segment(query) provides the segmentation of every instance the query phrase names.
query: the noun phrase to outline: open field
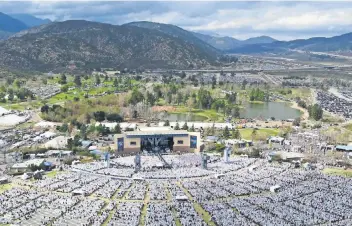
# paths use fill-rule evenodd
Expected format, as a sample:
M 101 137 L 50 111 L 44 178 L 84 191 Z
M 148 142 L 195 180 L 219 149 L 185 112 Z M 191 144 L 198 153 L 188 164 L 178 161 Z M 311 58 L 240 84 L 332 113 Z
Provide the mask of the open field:
M 323 171 L 323 173 L 330 175 L 342 176 L 347 177 L 352 177 L 352 169 L 348 169 L 344 170 L 346 169 L 336 168 L 325 168 Z
M 254 138 L 254 140 L 264 140 L 270 136 L 276 136 L 278 135 L 280 131 L 279 129 L 271 128 L 263 128 L 259 129 L 256 129 L 257 133 Z M 252 135 L 253 129 L 249 128 L 244 128 L 246 129 L 239 129 L 240 133 L 242 138 L 248 140 L 252 140 Z
M 0 194 L 4 192 L 13 188 L 13 185 L 11 184 L 3 184 L 5 185 L 0 185 Z
M 211 109 L 207 110 L 195 109 L 192 108 L 190 112 L 187 107 L 180 107 L 176 106 L 175 109 L 176 110 L 168 113 L 180 114 L 184 114 L 191 113 L 197 116 L 199 116 L 206 117 L 208 122 L 209 121 L 220 122 L 224 120 L 224 115 L 216 112 L 216 111 Z

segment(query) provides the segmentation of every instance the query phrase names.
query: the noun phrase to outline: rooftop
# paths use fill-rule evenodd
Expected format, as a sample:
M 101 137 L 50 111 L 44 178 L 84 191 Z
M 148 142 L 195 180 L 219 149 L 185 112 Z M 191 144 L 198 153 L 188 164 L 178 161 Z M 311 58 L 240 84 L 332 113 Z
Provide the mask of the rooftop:
M 181 136 L 188 136 L 188 131 L 184 130 L 152 130 L 148 131 L 137 131 L 125 132 L 125 133 L 127 137 L 144 136 L 157 136 L 164 135 Z
M 352 151 L 352 146 L 348 145 L 337 145 L 336 148 L 337 150 Z
M 34 165 L 38 166 L 45 161 L 43 160 L 45 159 L 32 159 L 25 162 L 21 163 L 16 163 L 10 168 L 26 168 L 32 165 Z
M 139 127 L 139 131 L 150 131 L 154 132 L 159 131 L 173 131 L 171 127 L 167 127 L 165 126 L 163 127 Z

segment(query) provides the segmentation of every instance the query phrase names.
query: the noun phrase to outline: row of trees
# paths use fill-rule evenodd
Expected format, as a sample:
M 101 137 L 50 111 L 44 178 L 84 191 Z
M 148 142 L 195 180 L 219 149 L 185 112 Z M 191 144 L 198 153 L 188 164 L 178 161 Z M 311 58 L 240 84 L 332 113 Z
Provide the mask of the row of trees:
M 85 140 L 89 138 L 95 138 L 101 136 L 99 135 L 104 135 L 120 133 L 122 132 L 121 126 L 118 122 L 115 127 L 111 129 L 102 124 L 96 125 L 93 124 L 88 126 L 89 125 L 82 124 L 77 122 L 73 122 L 69 124 L 65 123 L 60 126 L 56 127 L 57 131 L 64 133 L 68 133 L 71 134 L 74 130 L 75 127 L 78 132 L 74 137 L 74 138 L 70 140 L 68 144 L 70 149 L 70 147 L 77 147 L 81 146 L 80 140 Z
M 298 106 L 303 108 L 307 109 L 309 113 L 309 117 L 317 121 L 322 119 L 323 115 L 323 110 L 319 104 L 316 104 L 307 106 L 306 102 L 300 99 L 298 99 L 297 102 Z M 297 125 L 298 124 L 299 126 L 299 122 L 294 123 Z
M 266 93 L 258 88 L 254 89 L 252 89 L 250 93 L 250 101 L 269 101 L 269 95 L 270 94 Z
M 309 117 L 310 117 L 317 121 L 321 119 L 322 119 L 323 113 L 323 111 L 320 105 L 316 104 L 308 106 Z
M 191 127 L 188 126 L 186 121 L 182 126 L 181 128 L 178 122 L 176 122 L 174 129 L 177 130 L 186 130 L 190 132 L 195 132 L 195 129 L 193 123 Z M 170 125 L 168 119 L 164 124 L 164 126 L 168 126 Z
M 3 92 L 0 91 L 0 101 L 4 103 L 7 101 L 14 101 L 16 96 L 17 98 L 17 99 L 21 101 L 28 100 L 30 99 L 31 100 L 35 99 L 35 97 L 33 93 L 29 90 L 25 88 L 20 88 L 16 90 L 9 88 L 7 91 Z
M 239 114 L 240 108 L 236 105 L 237 97 L 237 92 L 226 94 L 225 98 L 219 98 L 213 97 L 209 90 L 201 88 L 196 92 L 192 92 L 182 89 L 180 89 L 177 85 L 172 84 L 163 86 L 159 85 L 155 85 L 153 88 L 153 92 L 147 91 L 143 94 L 139 89 L 135 88 L 133 89 L 128 98 L 128 104 L 135 106 L 140 103 L 142 103 L 151 106 L 155 105 L 159 100 L 159 98 L 164 98 L 166 103 L 169 104 L 185 105 L 191 110 L 192 108 L 207 109 L 213 109 L 218 112 L 222 112 L 226 115 L 230 115 L 237 118 L 241 115 Z
M 59 105 L 54 105 L 50 107 L 47 105 L 45 105 L 41 107 L 42 117 L 47 120 L 51 121 L 60 122 L 64 121 L 65 118 L 73 115 L 73 113 L 71 109 L 65 108 Z M 93 119 L 98 122 L 101 122 L 105 120 L 112 122 L 121 122 L 123 121 L 123 117 L 117 113 L 107 113 L 103 111 L 96 111 L 98 112 L 94 112 L 92 116 L 89 114 L 87 114 L 86 118 L 90 121 L 93 115 Z
M 239 130 L 237 128 L 233 127 L 231 133 L 228 127 L 227 125 L 224 129 L 222 134 L 223 138 L 228 139 L 230 138 L 235 139 L 242 139 L 242 137 Z

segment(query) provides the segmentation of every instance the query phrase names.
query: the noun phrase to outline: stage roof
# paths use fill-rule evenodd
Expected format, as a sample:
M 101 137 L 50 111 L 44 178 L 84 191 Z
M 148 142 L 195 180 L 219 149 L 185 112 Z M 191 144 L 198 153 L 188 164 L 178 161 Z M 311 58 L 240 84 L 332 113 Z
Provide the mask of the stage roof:
M 129 137 L 139 137 L 144 136 L 142 137 L 155 136 L 188 136 L 188 131 L 184 130 L 166 130 L 162 131 L 137 131 L 125 132 L 126 136 Z

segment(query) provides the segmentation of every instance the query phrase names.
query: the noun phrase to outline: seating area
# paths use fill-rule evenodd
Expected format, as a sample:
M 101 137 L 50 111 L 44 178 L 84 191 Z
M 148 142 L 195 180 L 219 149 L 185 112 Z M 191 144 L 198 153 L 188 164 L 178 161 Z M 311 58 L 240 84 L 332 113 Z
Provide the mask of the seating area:
M 288 163 L 270 163 L 266 160 L 242 158 L 235 158 L 229 163 L 215 162 L 209 164 L 208 170 L 192 166 L 182 167 L 169 170 L 161 169 L 142 172 L 151 176 L 155 172 L 157 176 L 150 178 L 116 178 L 110 175 L 96 173 L 103 170 L 90 165 L 87 167 L 97 169 L 90 171 L 67 171 L 63 173 L 59 173 L 53 178 L 46 178 L 36 181 L 26 181 L 12 180 L 17 184 L 0 194 L 0 224 L 31 225 L 108 225 L 112 226 L 117 225 L 180 225 L 199 226 L 208 225 L 210 221 L 217 225 L 322 225 L 350 225 L 352 221 L 352 192 L 350 179 L 342 177 L 326 175 L 317 170 L 296 169 Z M 117 172 L 118 168 L 103 168 L 107 171 L 112 170 Z M 278 189 L 274 192 L 269 188 L 277 185 Z M 170 177 L 164 176 L 168 174 L 179 175 Z M 223 173 L 221 177 L 216 176 L 219 172 Z M 124 170 L 134 170 L 128 167 Z M 84 170 L 84 163 L 80 167 Z

